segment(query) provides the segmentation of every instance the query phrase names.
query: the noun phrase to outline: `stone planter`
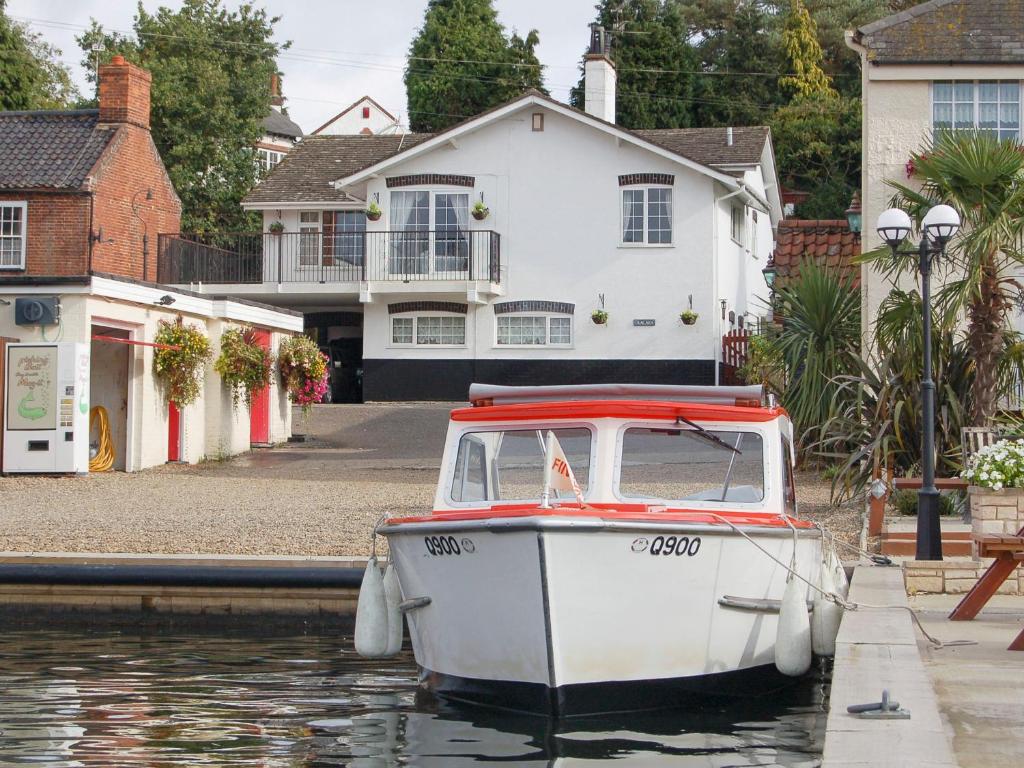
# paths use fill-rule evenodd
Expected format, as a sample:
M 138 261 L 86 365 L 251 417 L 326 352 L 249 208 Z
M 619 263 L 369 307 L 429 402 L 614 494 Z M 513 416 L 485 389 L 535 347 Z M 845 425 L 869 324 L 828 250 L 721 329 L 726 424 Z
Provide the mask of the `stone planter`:
M 972 522 L 972 538 L 976 540 L 981 536 L 1002 534 L 1013 535 L 1024 525 L 1024 488 L 1009 488 L 998 491 L 982 487 L 970 486 L 968 492 Z

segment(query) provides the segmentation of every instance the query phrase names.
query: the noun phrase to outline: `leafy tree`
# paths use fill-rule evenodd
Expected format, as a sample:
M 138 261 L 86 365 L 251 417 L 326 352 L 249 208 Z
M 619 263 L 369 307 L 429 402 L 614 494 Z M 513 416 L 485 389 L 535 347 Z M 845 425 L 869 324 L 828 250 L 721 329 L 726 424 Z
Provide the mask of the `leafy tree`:
M 277 70 L 275 56 L 289 44 L 279 45 L 272 41 L 274 26 L 279 19 L 245 2 L 235 11 L 228 11 L 219 0 L 186 0 L 178 10 L 161 7 L 151 15 L 140 2 L 131 36 L 108 33 L 96 22 L 76 40 L 85 53 L 82 66 L 92 71 L 92 45 L 103 44 L 101 63 L 118 53 L 152 73 L 152 136 L 183 204 L 182 229 L 201 232 L 249 230 L 259 221 L 242 210 L 239 202 L 259 178 L 254 146 L 263 132 L 262 121 L 270 109 L 270 78 Z
M 0 0 L 0 110 L 58 109 L 67 107 L 77 99 L 78 93 L 71 80 L 69 71 L 59 60 L 61 51 L 44 41 L 41 36 L 6 16 L 6 0 Z
M 694 123 L 694 82 L 700 64 L 695 48 L 688 41 L 688 31 L 678 5 L 664 0 L 603 0 L 598 6 L 596 21 L 612 34 L 611 56 L 616 66 L 617 79 L 616 98 L 616 122 L 626 128 L 635 129 L 687 127 Z M 585 107 L 583 78 L 570 93 L 570 103 L 579 108 Z
M 829 97 L 835 94 L 831 81 L 822 68 L 824 58 L 821 46 L 818 41 L 816 26 L 802 0 L 792 0 L 792 4 L 786 20 L 782 34 L 783 46 L 791 73 L 780 77 L 779 85 L 794 92 L 797 97 L 811 98 L 820 97 Z
M 524 38 L 515 33 L 507 38 L 491 0 L 429 0 L 423 24 L 411 46 L 404 78 L 407 94 L 410 125 L 413 131 L 439 131 L 513 98 L 529 88 L 543 89 L 543 72 L 535 51 L 539 38 L 536 30 L 531 30 Z
M 995 416 L 1001 393 L 1000 364 L 1004 356 L 1011 312 L 1023 289 L 1016 276 L 1024 259 L 1024 156 L 1015 140 L 1001 141 L 988 132 L 940 132 L 933 145 L 911 156 L 915 186 L 889 181 L 896 193 L 893 201 L 919 223 L 929 208 L 940 203 L 951 205 L 960 215 L 963 227 L 949 245 L 944 266 L 947 274 L 936 294 L 937 305 L 943 309 L 947 322 L 966 321 L 966 339 L 974 367 L 970 424 L 983 427 Z M 893 254 L 887 247 L 864 256 L 890 274 L 917 272 L 917 251 Z

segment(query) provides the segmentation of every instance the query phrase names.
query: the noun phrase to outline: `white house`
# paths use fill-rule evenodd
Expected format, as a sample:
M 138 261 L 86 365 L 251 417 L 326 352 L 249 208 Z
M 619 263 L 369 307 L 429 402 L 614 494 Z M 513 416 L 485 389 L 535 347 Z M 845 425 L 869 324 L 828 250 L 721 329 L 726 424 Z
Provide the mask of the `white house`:
M 894 191 L 885 181 L 908 182 L 906 166 L 911 154 L 930 144 L 935 129 L 974 129 L 990 131 L 1004 138 L 1023 139 L 1020 111 L 1024 64 L 1024 6 L 1016 0 L 933 0 L 875 22 L 847 34 L 847 44 L 861 55 L 863 107 L 862 211 L 864 224 L 863 249 L 866 253 L 883 245 L 874 228 L 878 215 L 888 207 Z M 864 264 L 861 280 L 863 329 L 866 334 L 891 286 L 883 274 Z
M 782 208 L 769 129 L 763 127 L 629 131 L 614 124 L 614 66 L 599 52 L 587 55 L 586 78 L 602 86 L 587 90 L 586 111 L 579 111 L 533 91 L 437 134 L 394 136 L 317 135 L 306 138 L 243 203 L 264 215 L 264 232 L 233 244 L 188 236 L 161 240 L 160 279 L 210 293 L 238 295 L 303 311 L 322 342 L 343 345 L 343 365 L 361 366 L 363 394 L 366 400 L 464 399 L 469 381 L 528 384 L 597 382 L 714 383 L 718 378 L 723 334 L 766 312 L 763 274 Z M 683 325 L 679 313 L 691 307 L 699 316 L 694 325 Z M 605 325 L 591 321 L 595 309 L 609 314 Z M 472 215 L 477 202 L 489 209 L 482 221 Z M 368 221 L 367 206 L 379 206 L 381 218 Z
M 367 94 L 335 115 L 314 131 L 312 135 L 395 135 L 405 133 L 397 118 Z

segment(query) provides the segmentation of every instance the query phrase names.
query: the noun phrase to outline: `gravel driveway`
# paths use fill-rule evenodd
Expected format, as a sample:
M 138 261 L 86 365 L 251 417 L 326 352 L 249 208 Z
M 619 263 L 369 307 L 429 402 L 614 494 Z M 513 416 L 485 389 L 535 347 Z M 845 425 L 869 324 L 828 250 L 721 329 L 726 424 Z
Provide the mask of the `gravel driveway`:
M 368 555 L 371 527 L 381 515 L 418 514 L 431 508 L 450 404 L 409 404 L 316 406 L 308 422 L 296 411 L 294 429 L 314 439 L 310 442 L 254 452 L 228 461 L 186 466 L 168 465 L 133 474 L 112 473 L 75 477 L 0 477 L 0 551 L 39 551 L 328 555 Z M 827 486 L 812 475 L 798 478 L 803 515 L 824 520 L 853 542 L 860 531 L 856 510 L 831 510 L 827 503 Z

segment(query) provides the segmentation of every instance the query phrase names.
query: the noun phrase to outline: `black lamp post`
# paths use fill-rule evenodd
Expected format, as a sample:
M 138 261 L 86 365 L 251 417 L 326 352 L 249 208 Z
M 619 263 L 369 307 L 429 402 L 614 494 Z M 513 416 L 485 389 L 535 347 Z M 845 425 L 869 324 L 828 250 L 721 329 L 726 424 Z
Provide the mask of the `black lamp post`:
M 918 247 L 923 315 L 923 333 L 924 355 L 921 387 L 923 416 L 922 465 L 922 486 L 919 493 L 917 527 L 916 560 L 942 560 L 941 534 L 939 520 L 939 492 L 935 485 L 934 427 L 935 417 L 935 385 L 932 379 L 932 321 L 930 301 L 930 274 L 934 258 L 943 256 L 947 244 L 960 227 L 960 219 L 955 209 L 947 205 L 939 205 L 930 209 L 922 221 L 922 237 Z M 880 236 L 890 247 L 894 254 L 913 228 L 909 216 L 902 210 L 893 208 L 885 211 L 878 217 L 877 230 Z

